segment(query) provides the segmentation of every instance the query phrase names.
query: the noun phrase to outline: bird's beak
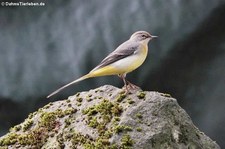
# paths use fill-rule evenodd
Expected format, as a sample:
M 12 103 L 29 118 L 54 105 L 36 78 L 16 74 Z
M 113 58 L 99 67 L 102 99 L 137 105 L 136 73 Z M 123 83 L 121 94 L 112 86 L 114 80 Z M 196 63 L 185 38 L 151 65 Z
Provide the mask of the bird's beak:
M 155 36 L 151 35 L 151 38 L 157 38 L 159 36 Z

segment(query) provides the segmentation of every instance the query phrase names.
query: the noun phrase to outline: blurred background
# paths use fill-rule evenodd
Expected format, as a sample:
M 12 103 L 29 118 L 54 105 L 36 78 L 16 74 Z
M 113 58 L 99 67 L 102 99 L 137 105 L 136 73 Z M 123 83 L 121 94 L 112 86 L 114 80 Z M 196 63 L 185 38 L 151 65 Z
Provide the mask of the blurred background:
M 45 98 L 50 92 L 88 72 L 98 64 L 108 53 L 112 51 L 120 44 L 129 38 L 132 33 L 139 30 L 145 30 L 154 35 L 160 36 L 156 40 L 152 40 L 149 45 L 150 51 L 147 59 L 143 66 L 134 72 L 128 75 L 128 79 L 132 82 L 140 86 L 144 90 L 163 92 L 171 94 L 188 113 L 197 127 L 207 135 L 217 142 L 223 148 L 225 148 L 225 38 L 225 0 L 190 0 L 186 1 L 172 0 L 144 0 L 140 1 L 134 0 L 115 0 L 111 1 L 99 0 L 92 1 L 80 0 L 70 0 L 46 1 L 32 1 L 35 2 L 44 2 L 46 6 L 38 7 L 6 7 L 0 6 L 0 136 L 4 135 L 11 126 L 21 123 L 27 117 L 29 113 L 34 111 L 51 101 L 60 100 L 64 99 L 78 91 L 83 91 L 93 89 L 106 84 L 110 84 L 121 88 L 123 84 L 119 78 L 114 76 L 91 79 L 72 86 L 50 99 Z M 22 0 L 13 0 L 9 2 L 18 2 Z

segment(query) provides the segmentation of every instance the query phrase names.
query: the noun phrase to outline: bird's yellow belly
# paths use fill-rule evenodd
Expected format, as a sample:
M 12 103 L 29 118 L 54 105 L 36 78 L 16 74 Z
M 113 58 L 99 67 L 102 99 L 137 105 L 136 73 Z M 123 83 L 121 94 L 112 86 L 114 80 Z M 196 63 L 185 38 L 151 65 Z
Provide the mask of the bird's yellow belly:
M 118 69 L 114 67 L 109 65 L 110 66 L 106 66 L 98 69 L 94 71 L 91 71 L 90 73 L 92 77 L 96 77 L 110 75 L 114 75 L 119 74 L 118 71 Z

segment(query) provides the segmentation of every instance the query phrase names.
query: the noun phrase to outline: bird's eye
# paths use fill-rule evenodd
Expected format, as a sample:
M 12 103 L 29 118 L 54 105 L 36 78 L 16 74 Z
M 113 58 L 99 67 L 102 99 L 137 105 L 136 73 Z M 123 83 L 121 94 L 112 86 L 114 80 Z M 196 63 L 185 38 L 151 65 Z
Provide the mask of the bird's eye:
M 146 38 L 146 36 L 145 35 L 141 35 L 142 38 Z

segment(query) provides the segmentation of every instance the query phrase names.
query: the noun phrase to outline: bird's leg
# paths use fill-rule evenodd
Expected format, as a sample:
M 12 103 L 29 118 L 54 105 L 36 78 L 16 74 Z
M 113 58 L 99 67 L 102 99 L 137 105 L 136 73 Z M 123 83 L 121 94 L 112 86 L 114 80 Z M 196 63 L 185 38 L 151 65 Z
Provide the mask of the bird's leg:
M 121 75 L 117 75 L 123 80 L 124 84 L 124 85 L 126 92 L 124 93 L 129 94 L 131 92 L 133 91 L 131 90 L 135 91 L 136 90 L 140 90 L 141 88 L 136 85 L 133 84 L 127 80 L 126 79 L 126 74 L 119 74 Z
M 119 74 L 118 76 L 123 80 L 126 91 L 126 94 L 129 93 L 128 84 L 127 86 L 128 81 L 125 79 L 126 75 L 127 74 Z

